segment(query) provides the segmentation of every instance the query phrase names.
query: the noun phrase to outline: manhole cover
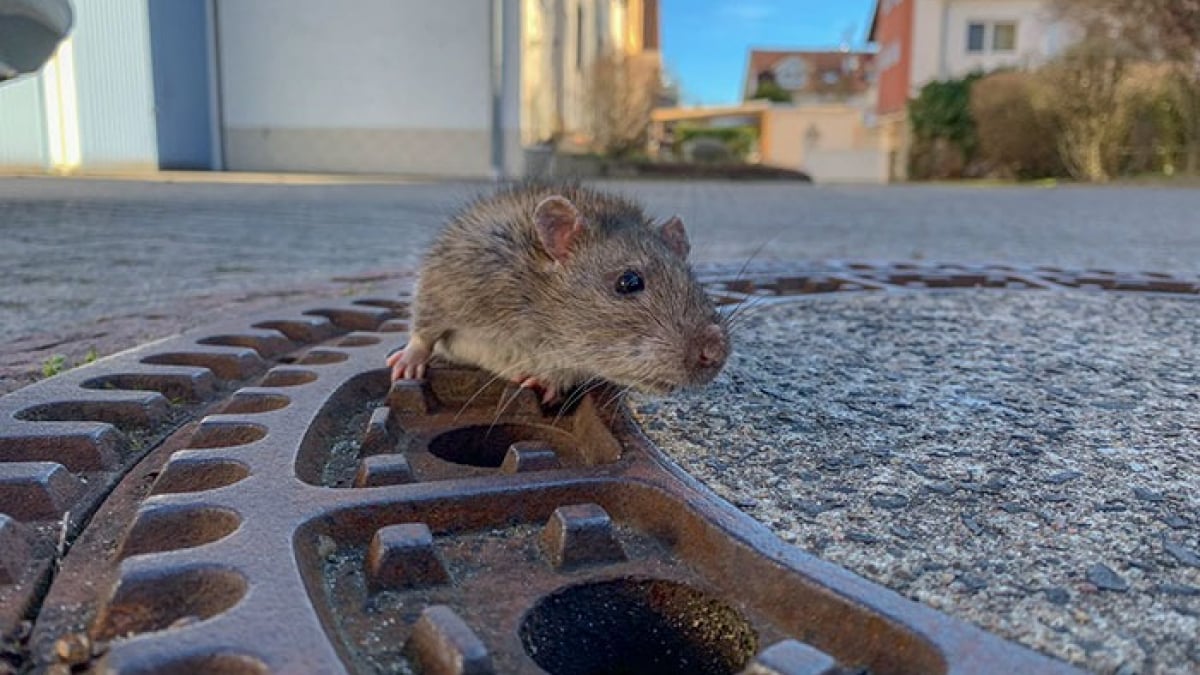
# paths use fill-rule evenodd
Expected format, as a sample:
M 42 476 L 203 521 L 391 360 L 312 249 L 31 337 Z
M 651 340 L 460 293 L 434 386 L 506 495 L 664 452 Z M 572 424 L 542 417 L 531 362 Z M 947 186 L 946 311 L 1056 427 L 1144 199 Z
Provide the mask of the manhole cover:
M 568 409 L 543 409 L 531 393 L 504 386 L 476 371 L 442 365 L 423 382 L 389 385 L 383 357 L 405 339 L 407 300 L 403 293 L 218 325 L 119 355 L 11 393 L 0 406 L 0 672 L 49 667 L 129 673 L 390 672 L 468 673 L 707 672 L 802 673 L 1074 672 L 1068 667 L 924 607 L 787 545 L 681 472 L 645 439 L 610 391 L 595 392 Z M 1196 295 L 1195 282 L 1160 275 L 997 267 L 922 266 L 837 263 L 813 268 L 763 266 L 752 274 L 714 268 L 703 281 L 730 312 L 745 301 L 780 302 L 799 294 L 975 287 L 1130 291 Z

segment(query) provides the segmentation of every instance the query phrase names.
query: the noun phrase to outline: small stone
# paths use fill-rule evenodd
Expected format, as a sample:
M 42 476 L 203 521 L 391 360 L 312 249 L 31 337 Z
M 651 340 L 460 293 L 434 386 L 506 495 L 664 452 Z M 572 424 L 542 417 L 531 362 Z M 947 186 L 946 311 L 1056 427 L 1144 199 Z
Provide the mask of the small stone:
M 1069 497 L 1063 493 L 1046 493 L 1039 498 L 1046 503 L 1060 503 L 1069 501 Z
M 976 592 L 987 588 L 988 585 L 986 580 L 976 576 L 968 574 L 963 574 L 958 577 L 958 581 L 964 585 L 969 592 Z
M 757 500 L 749 497 L 737 497 L 733 502 L 738 508 L 747 509 L 752 509 L 758 506 Z
M 1142 501 L 1157 503 L 1164 501 L 1166 497 L 1161 493 L 1156 492 L 1140 487 L 1134 487 L 1133 492 L 1136 498 Z
M 1161 584 L 1155 587 L 1155 591 L 1160 594 L 1165 595 L 1189 597 L 1200 597 L 1200 588 L 1184 584 L 1174 584 L 1168 583 L 1166 584 Z
M 1196 567 L 1200 567 L 1200 555 L 1182 545 L 1172 542 L 1168 540 L 1164 540 L 1164 549 L 1182 564 L 1187 566 Z
M 873 544 L 878 542 L 879 538 L 873 535 L 866 533 L 854 531 L 846 533 L 846 539 L 853 542 L 867 544 Z
M 89 660 L 91 656 L 91 645 L 90 640 L 86 634 L 78 633 L 72 633 L 59 638 L 54 645 L 55 654 L 59 662 L 70 665 L 76 665 L 81 664 Z
M 1176 514 L 1170 514 L 1162 517 L 1162 521 L 1167 525 L 1173 529 L 1185 529 L 1191 526 L 1191 522 L 1190 521 Z
M 1062 471 L 1051 475 L 1044 479 L 1043 482 L 1058 485 L 1074 480 L 1083 476 L 1082 472 L 1071 470 L 1066 471 Z
M 1098 563 L 1088 568 L 1086 575 L 1088 580 L 1099 589 L 1120 592 L 1124 592 L 1129 589 L 1129 585 L 1127 581 L 1106 565 Z
M 975 517 L 971 515 L 964 514 L 960 517 L 963 523 L 973 535 L 977 536 L 984 533 L 985 529 L 978 521 Z
M 954 484 L 947 482 L 940 482 L 927 484 L 924 486 L 928 491 L 947 496 L 955 493 L 958 488 Z
M 1052 603 L 1058 605 L 1065 605 L 1070 599 L 1070 595 L 1066 589 L 1059 587 L 1053 587 L 1051 588 L 1045 589 L 1044 594 L 1047 600 Z
M 900 538 L 909 540 L 916 539 L 917 535 L 911 529 L 898 525 L 891 525 L 889 529 L 891 533 Z
M 877 493 L 871 496 L 869 500 L 870 504 L 877 508 L 887 509 L 891 510 L 904 508 L 909 505 L 909 500 L 905 495 Z
M 1098 512 L 1123 512 L 1128 510 L 1128 506 L 1122 501 L 1118 500 L 1110 500 L 1095 506 L 1095 510 Z

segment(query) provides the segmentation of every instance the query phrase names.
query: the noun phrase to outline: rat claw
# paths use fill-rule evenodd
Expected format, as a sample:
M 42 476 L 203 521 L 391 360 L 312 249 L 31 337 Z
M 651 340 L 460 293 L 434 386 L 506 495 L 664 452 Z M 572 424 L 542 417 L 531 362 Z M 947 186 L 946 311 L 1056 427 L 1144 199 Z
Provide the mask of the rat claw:
M 405 348 L 388 356 L 386 362 L 392 369 L 391 375 L 393 381 L 404 379 L 423 379 L 426 371 L 426 363 L 429 357 L 429 350 L 411 342 Z

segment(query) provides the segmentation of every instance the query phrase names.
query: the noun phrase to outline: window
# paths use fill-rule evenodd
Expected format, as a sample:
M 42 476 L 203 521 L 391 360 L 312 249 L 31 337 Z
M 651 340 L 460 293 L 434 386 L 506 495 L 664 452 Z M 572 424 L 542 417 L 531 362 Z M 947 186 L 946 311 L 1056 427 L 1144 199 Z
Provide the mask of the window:
M 804 89 L 808 83 L 807 67 L 803 60 L 794 56 L 788 58 L 776 65 L 773 69 L 776 82 L 785 89 L 792 90 Z
M 993 25 L 992 44 L 993 51 L 1012 51 L 1015 49 L 1016 37 L 1016 23 L 1006 22 L 1004 23 L 997 23 Z
M 971 54 L 1000 53 L 1012 52 L 1016 50 L 1017 23 L 1012 21 L 974 21 L 967 24 L 967 38 L 966 51 Z
M 967 46 L 967 51 L 973 53 L 979 53 L 984 51 L 985 39 L 985 23 L 972 23 L 968 24 Z

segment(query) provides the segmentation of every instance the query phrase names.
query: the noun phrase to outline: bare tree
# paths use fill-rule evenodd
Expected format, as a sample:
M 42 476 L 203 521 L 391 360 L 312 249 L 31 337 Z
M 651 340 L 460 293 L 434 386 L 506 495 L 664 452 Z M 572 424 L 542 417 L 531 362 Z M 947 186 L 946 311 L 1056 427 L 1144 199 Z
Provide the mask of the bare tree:
M 1080 25 L 1090 36 L 1118 40 L 1135 50 L 1143 59 L 1168 63 L 1171 67 L 1170 73 L 1176 87 L 1176 103 L 1183 121 L 1187 170 L 1191 173 L 1200 172 L 1200 0 L 1055 0 L 1060 15 Z
M 592 66 L 587 83 L 586 99 L 588 108 L 593 142 L 599 150 L 616 157 L 626 156 L 645 148 L 652 112 L 661 93 L 661 74 L 657 59 L 648 54 L 631 56 L 615 53 L 599 57 Z
M 1116 172 L 1120 148 L 1127 131 L 1127 118 L 1122 106 L 1121 85 L 1128 68 L 1128 54 L 1122 47 L 1105 38 L 1093 37 L 1084 40 L 1070 48 L 1064 55 L 1042 68 L 1038 75 L 1039 84 L 1037 105 L 1056 127 L 1059 156 L 1069 173 L 1077 179 L 1096 182 L 1108 181 Z

